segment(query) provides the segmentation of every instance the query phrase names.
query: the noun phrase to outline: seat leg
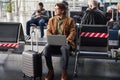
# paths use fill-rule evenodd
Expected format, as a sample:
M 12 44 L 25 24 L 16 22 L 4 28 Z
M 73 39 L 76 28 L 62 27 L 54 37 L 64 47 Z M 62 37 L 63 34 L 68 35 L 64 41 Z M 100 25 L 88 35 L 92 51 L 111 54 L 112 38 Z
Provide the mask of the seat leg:
M 36 80 L 36 77 L 33 77 L 33 80 Z
M 72 76 L 76 77 L 77 76 L 77 72 L 78 64 L 78 56 L 79 52 L 77 52 L 76 55 L 75 65 L 74 70 L 74 75 Z

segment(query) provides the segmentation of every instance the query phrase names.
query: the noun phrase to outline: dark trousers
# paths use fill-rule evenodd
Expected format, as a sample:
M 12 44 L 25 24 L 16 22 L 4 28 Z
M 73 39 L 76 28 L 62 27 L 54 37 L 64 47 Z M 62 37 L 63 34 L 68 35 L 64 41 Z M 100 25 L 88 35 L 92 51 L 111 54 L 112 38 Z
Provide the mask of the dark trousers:
M 53 70 L 52 57 L 52 56 L 50 55 L 55 54 L 61 53 L 62 55 L 63 64 L 62 67 L 63 69 L 67 70 L 68 66 L 69 56 L 70 51 L 69 53 L 70 49 L 70 45 L 68 44 L 64 46 L 55 46 L 47 45 L 44 50 L 45 51 L 43 51 L 45 56 L 46 62 L 46 64 L 49 70 Z
M 29 35 L 30 35 L 30 28 L 32 23 L 35 24 L 40 27 L 41 37 L 45 36 L 44 35 L 44 31 L 45 21 L 43 18 L 34 18 L 30 19 L 28 22 L 27 20 L 26 27 L 26 34 Z

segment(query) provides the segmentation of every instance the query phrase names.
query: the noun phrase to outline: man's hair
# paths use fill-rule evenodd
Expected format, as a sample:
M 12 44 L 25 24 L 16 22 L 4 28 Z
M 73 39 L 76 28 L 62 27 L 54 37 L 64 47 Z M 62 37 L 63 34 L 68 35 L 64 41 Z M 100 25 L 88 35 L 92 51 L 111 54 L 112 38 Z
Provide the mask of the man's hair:
M 95 5 L 93 6 L 98 7 L 98 1 L 96 0 L 88 0 L 88 4 L 91 5 Z
M 67 8 L 65 4 L 63 3 L 57 3 L 54 5 L 60 7 L 58 8 L 64 11 L 64 13 L 62 14 L 66 15 Z
M 67 8 L 69 4 L 67 4 L 69 3 L 63 0 L 62 3 L 64 3 L 66 6 Z
M 44 6 L 42 2 L 38 2 L 40 3 L 38 5 L 43 7 Z

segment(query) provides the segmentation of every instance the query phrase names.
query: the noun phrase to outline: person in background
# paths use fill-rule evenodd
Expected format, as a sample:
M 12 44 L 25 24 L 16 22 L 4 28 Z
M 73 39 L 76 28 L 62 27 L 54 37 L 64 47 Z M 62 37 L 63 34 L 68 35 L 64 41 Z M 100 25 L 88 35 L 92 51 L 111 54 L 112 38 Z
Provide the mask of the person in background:
M 117 5 L 117 10 L 120 14 L 120 2 L 118 2 Z
M 119 26 L 120 24 L 120 2 L 117 3 L 117 8 L 118 16 Z M 120 26 L 119 27 L 120 29 Z
M 68 10 L 69 3 L 68 5 L 68 2 L 66 0 L 63 0 L 62 3 L 64 3 L 66 6 Z
M 35 11 L 32 15 L 31 19 L 28 21 L 27 20 L 26 27 L 26 31 L 27 37 L 26 35 L 26 40 L 29 40 L 31 38 L 30 35 L 30 30 L 31 24 L 35 24 L 40 27 L 41 37 L 42 39 L 44 35 L 44 30 L 45 22 L 48 18 L 47 11 L 42 7 L 44 7 L 42 2 L 41 1 L 38 5 L 38 10 L 35 10 Z
M 81 24 L 93 24 L 102 25 L 106 25 L 107 21 L 105 16 L 103 12 L 103 10 L 102 12 L 99 8 L 98 10 L 98 1 L 96 0 L 88 0 L 88 7 L 83 16 L 81 20 Z
M 58 46 L 52 45 L 48 45 L 48 43 L 45 47 L 43 52 L 45 56 L 46 62 L 46 64 L 49 70 L 47 76 L 46 74 L 45 80 L 52 80 L 52 79 L 54 76 L 54 71 L 52 61 L 52 54 L 55 52 L 59 52 L 57 53 L 61 52 L 62 56 L 63 63 L 62 67 L 62 71 L 61 80 L 69 80 L 67 79 L 68 77 L 68 73 L 67 73 L 69 58 L 69 53 L 70 49 L 75 49 L 75 45 L 74 38 L 75 40 L 76 30 L 74 20 L 66 15 L 67 8 L 64 3 L 56 3 L 55 6 L 55 15 L 54 17 L 49 19 L 47 29 L 47 35 L 65 35 L 66 37 L 66 45 Z
M 70 16 L 69 9 L 69 5 L 67 1 L 65 0 L 63 0 L 62 3 L 66 5 L 67 8 L 66 13 L 67 11 L 66 15 L 69 16 Z

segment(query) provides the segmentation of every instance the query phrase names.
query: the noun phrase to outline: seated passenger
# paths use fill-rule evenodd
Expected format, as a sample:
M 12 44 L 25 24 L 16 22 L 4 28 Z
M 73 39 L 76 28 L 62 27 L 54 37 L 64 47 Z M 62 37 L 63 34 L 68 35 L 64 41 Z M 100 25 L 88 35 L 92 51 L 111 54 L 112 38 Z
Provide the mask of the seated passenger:
M 61 52 L 63 60 L 62 71 L 62 73 L 61 80 L 67 80 L 67 73 L 69 58 L 69 52 L 70 48 L 74 49 L 75 48 L 75 44 L 74 40 L 76 32 L 74 21 L 73 19 L 67 16 L 66 17 L 67 11 L 66 13 L 67 9 L 64 3 L 59 3 L 55 4 L 55 16 L 52 18 L 50 18 L 48 23 L 47 30 L 47 35 L 65 35 L 66 37 L 66 45 L 62 46 L 48 45 L 47 44 L 43 52 L 45 56 L 47 66 L 49 70 L 47 76 L 46 75 L 45 80 L 52 80 L 53 76 L 54 76 L 54 72 L 53 67 L 52 60 L 51 56 L 52 58 L 52 53 L 56 52 L 57 51 L 58 53 Z
M 120 14 L 119 16 L 120 12 L 120 0 L 117 4 L 117 10 L 119 14 L 118 15 L 118 19 L 120 24 Z
M 35 24 L 40 27 L 41 37 L 42 39 L 44 35 L 44 32 L 45 20 L 48 19 L 47 12 L 43 7 L 43 3 L 41 1 L 38 5 L 38 10 L 35 11 L 32 16 L 30 20 L 28 22 L 27 20 L 26 27 L 26 33 L 27 35 L 26 40 L 29 39 L 30 39 L 30 30 L 31 24 Z
M 117 5 L 117 10 L 120 14 L 120 2 L 118 2 Z
M 115 7 L 110 8 L 112 9 L 113 12 L 112 18 L 111 15 L 109 20 L 108 18 L 109 22 L 108 20 L 108 25 L 109 29 L 116 29 L 116 30 L 120 29 L 120 14 L 119 16 L 120 10 L 120 2 L 118 2 L 116 6 L 114 4 Z M 114 9 L 116 9 L 116 11 L 113 10 Z M 111 12 L 111 14 L 112 14 L 112 13 Z
M 98 24 L 103 25 L 101 24 L 106 25 L 107 21 L 106 22 L 106 18 L 104 14 L 101 10 L 98 9 L 98 1 L 96 0 L 88 0 L 88 6 L 89 6 L 85 12 L 85 13 L 81 21 L 81 24 L 96 24 L 100 25 Z

